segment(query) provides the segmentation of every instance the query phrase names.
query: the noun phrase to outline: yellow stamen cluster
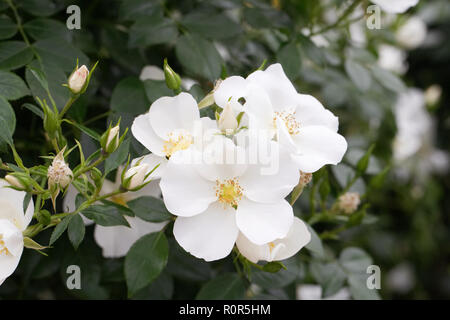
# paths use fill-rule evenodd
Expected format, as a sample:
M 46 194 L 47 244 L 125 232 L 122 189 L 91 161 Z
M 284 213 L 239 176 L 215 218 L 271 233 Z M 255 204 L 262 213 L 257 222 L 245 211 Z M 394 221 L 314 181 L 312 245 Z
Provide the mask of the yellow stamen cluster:
M 243 192 L 241 187 L 238 182 L 236 178 L 228 179 L 222 182 L 216 179 L 216 191 L 215 193 L 218 198 L 218 201 L 222 203 L 225 207 L 228 205 L 236 209 L 239 201 L 242 199 Z
M 172 132 L 168 134 L 169 139 L 165 141 L 164 142 L 163 152 L 165 153 L 167 158 L 170 158 L 171 155 L 178 151 L 187 149 L 193 142 L 192 136 L 188 133 L 182 134 Z
M 299 133 L 300 125 L 300 123 L 296 120 L 295 116 L 295 112 L 290 112 L 282 111 L 280 112 L 275 112 L 275 114 L 274 121 L 275 123 L 277 118 L 282 119 L 285 124 L 287 128 L 290 135 L 295 135 Z
M 275 248 L 275 244 L 273 242 L 269 242 L 268 244 L 270 252 L 271 254 L 274 248 Z
M 5 254 L 5 255 L 9 255 L 11 254 L 7 248 L 6 247 L 5 242 L 1 239 L 3 239 L 3 235 L 0 235 L 0 255 Z

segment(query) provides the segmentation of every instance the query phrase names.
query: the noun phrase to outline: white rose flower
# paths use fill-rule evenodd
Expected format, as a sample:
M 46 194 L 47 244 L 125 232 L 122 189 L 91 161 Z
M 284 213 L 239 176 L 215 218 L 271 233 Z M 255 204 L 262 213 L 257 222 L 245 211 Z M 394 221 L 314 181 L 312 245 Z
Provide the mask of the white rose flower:
M 95 225 L 94 235 L 95 241 L 102 249 L 102 253 L 105 258 L 117 258 L 125 256 L 131 247 L 138 239 L 147 234 L 160 231 L 165 226 L 167 222 L 155 223 L 145 221 L 137 217 L 124 216 L 130 225 L 130 227 L 122 226 L 107 226 Z M 161 192 L 159 186 L 159 180 L 152 181 L 140 190 L 133 192 L 126 192 L 107 199 L 118 204 L 126 206 L 127 202 L 143 196 L 148 196 L 161 197 Z M 99 195 L 104 195 L 112 192 L 118 189 L 121 184 L 121 173 L 123 168 L 119 167 L 117 171 L 116 177 L 114 182 L 105 179 Z M 63 207 L 66 213 L 76 210 L 75 199 L 78 193 L 76 189 L 71 185 L 68 189 L 63 202 Z M 86 225 L 91 225 L 93 222 L 81 215 Z M 151 177 L 154 177 L 152 173 Z
M 151 158 L 143 162 L 156 162 L 160 163 L 159 173 L 162 174 L 168 159 L 176 152 L 187 149 L 193 145 L 196 139 L 202 139 L 205 131 L 214 129 L 218 132 L 217 125 L 212 119 L 206 118 L 200 118 L 200 115 L 197 103 L 193 97 L 187 93 L 181 93 L 174 97 L 163 97 L 158 99 L 152 104 L 148 113 L 136 117 L 131 127 L 132 135 L 152 153 Z
M 425 41 L 427 33 L 427 27 L 424 21 L 420 18 L 416 16 L 412 16 L 414 17 L 409 18 L 405 23 L 400 26 L 395 35 L 398 42 L 404 47 L 408 49 L 414 49 L 418 47 Z
M 377 5 L 379 5 L 382 10 L 389 13 L 396 13 L 394 14 L 402 13 L 406 12 L 410 7 L 416 6 L 419 1 L 420 0 L 371 0 L 371 2 Z
M 179 244 L 194 256 L 210 261 L 226 257 L 231 252 L 240 231 L 255 244 L 262 245 L 286 236 L 293 223 L 293 208 L 284 199 L 299 181 L 299 172 L 286 151 L 278 150 L 278 144 L 271 142 L 269 147 L 275 152 L 279 151 L 280 170 L 272 175 L 262 175 L 262 165 L 235 161 L 229 161 L 229 155 L 247 154 L 244 149 L 235 145 L 230 139 L 219 137 L 202 153 L 194 148 L 180 151 L 173 155 L 168 164 L 160 184 L 166 207 L 171 213 L 178 216 L 175 222 L 173 233 Z M 191 159 L 209 159 L 213 161 L 196 162 Z
M 237 239 L 236 244 L 241 254 L 251 262 L 256 263 L 261 260 L 270 262 L 273 261 L 279 261 L 287 259 L 293 256 L 311 240 L 311 235 L 303 221 L 296 217 L 294 217 L 293 223 L 289 232 L 285 237 L 262 245 L 255 244 L 246 238 L 244 234 L 240 233 Z
M 340 162 L 347 148 L 347 142 L 338 132 L 338 119 L 315 98 L 305 94 L 299 94 L 286 76 L 280 64 L 270 65 L 265 71 L 257 71 L 249 75 L 247 79 L 237 76 L 233 76 L 224 80 L 214 94 L 215 99 L 217 104 L 222 107 L 230 100 L 235 102 L 241 98 L 245 99 L 244 109 L 249 117 L 249 126 L 251 130 L 261 130 L 276 134 L 278 141 L 289 148 L 292 158 L 296 163 L 299 170 L 309 173 L 316 171 L 326 164 L 336 164 Z
M 383 44 L 378 47 L 378 60 L 377 62 L 379 66 L 385 69 L 401 75 L 405 73 L 408 69 L 408 65 L 406 61 L 406 53 L 402 50 L 396 47 L 388 45 Z
M 24 245 L 22 232 L 24 231 L 31 221 L 33 216 L 34 210 L 33 200 L 31 199 L 26 211 L 24 213 L 23 204 L 26 193 L 8 188 L 9 184 L 4 179 L 0 179 L 0 265 L 0 286 L 4 281 L 4 280 L 12 274 L 17 267 L 23 251 Z

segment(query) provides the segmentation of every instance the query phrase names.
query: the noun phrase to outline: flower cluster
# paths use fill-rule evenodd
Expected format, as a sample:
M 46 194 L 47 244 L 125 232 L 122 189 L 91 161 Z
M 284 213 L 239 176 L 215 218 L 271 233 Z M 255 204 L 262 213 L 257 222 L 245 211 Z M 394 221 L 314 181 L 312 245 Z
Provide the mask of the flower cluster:
M 180 245 L 194 256 L 210 261 L 224 258 L 236 247 L 243 256 L 252 262 L 284 260 L 292 256 L 310 241 L 310 234 L 305 224 L 294 215 L 292 207 L 285 199 L 299 183 L 309 181 L 311 174 L 327 164 L 336 164 L 340 162 L 347 148 L 346 140 L 338 133 L 338 119 L 312 96 L 298 93 L 285 74 L 280 64 L 273 64 L 264 71 L 259 70 L 244 78 L 237 76 L 229 77 L 216 86 L 210 97 L 217 106 L 216 121 L 206 117 L 200 117 L 199 107 L 195 99 L 188 93 L 181 93 L 174 97 L 162 97 L 154 102 L 147 113 L 139 116 L 134 120 L 131 130 L 135 138 L 151 152 L 138 161 L 149 165 L 144 168 L 150 169 L 159 164 L 158 173 L 153 176 L 160 178 L 160 186 L 167 209 L 177 217 L 173 229 L 174 236 Z

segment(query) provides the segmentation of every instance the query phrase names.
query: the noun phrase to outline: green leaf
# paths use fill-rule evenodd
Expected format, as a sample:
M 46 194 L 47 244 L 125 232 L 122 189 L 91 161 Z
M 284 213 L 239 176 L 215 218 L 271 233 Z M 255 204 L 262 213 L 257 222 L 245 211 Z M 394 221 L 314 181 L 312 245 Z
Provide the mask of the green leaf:
M 390 90 L 396 92 L 400 92 L 405 91 L 406 87 L 402 80 L 391 72 L 377 66 L 373 65 L 372 67 L 371 65 L 371 70 L 374 77 L 381 85 Z
M 221 73 L 221 66 L 223 62 L 221 57 L 214 45 L 210 41 L 206 40 L 195 34 L 186 34 L 179 38 L 176 44 L 176 53 L 178 60 L 186 70 L 188 72 L 194 75 L 202 77 L 213 81 L 219 78 Z
M 324 258 L 325 254 L 323 246 L 322 241 L 315 231 L 310 225 L 306 224 L 307 228 L 311 235 L 311 239 L 309 243 L 305 246 L 305 248 L 317 255 L 320 258 Z
M 340 290 L 343 286 L 345 282 L 347 275 L 342 269 L 337 262 L 324 263 L 316 262 L 312 262 L 310 265 L 310 271 L 316 281 L 322 286 L 323 292 L 323 298 L 334 294 Z
M 129 227 L 127 220 L 122 216 L 119 210 L 115 206 L 107 205 L 93 205 L 82 211 L 82 214 L 89 219 L 93 220 L 96 223 L 103 226 L 112 226 L 123 225 Z
M 339 258 L 339 261 L 341 265 L 347 272 L 352 273 L 366 273 L 367 267 L 371 265 L 373 261 L 371 257 L 363 250 L 359 248 L 353 247 L 349 247 L 342 251 Z
M 83 221 L 83 220 L 79 214 L 76 214 L 70 221 L 68 225 L 68 236 L 70 241 L 75 249 L 76 251 L 83 240 L 85 235 L 85 225 Z
M 59 21 L 51 19 L 40 18 L 38 19 L 32 20 L 28 22 L 23 26 L 26 33 L 36 40 L 44 39 L 48 38 L 57 37 L 63 38 L 67 41 L 71 40 L 70 39 L 70 34 L 65 24 L 64 24 Z
M 273 273 L 258 271 L 252 274 L 252 282 L 258 285 L 263 288 L 267 289 L 282 288 L 294 282 L 298 278 L 300 277 L 302 271 L 300 266 L 295 259 L 296 258 L 293 258 L 283 261 L 284 266 L 285 265 L 286 269 L 282 269 L 275 273 Z
M 211 280 L 204 285 L 200 290 L 196 297 L 197 300 L 234 300 L 243 299 L 245 292 L 245 287 L 243 282 L 241 278 L 238 274 L 234 273 L 225 273 Z
M 11 145 L 14 143 L 12 137 L 15 130 L 16 119 L 14 111 L 8 101 L 4 97 L 0 96 L 0 142 L 5 142 Z
M 128 290 L 128 296 L 131 297 L 141 289 L 147 286 L 155 280 L 166 266 L 168 258 L 168 243 L 163 231 L 156 233 L 152 233 L 144 236 L 137 240 L 130 249 L 125 259 L 125 267 L 124 265 L 125 274 Z
M 183 17 L 181 24 L 193 33 L 198 34 L 206 38 L 213 39 L 222 39 L 235 37 L 241 33 L 241 27 L 236 23 L 225 15 L 220 13 L 202 12 L 193 12 Z
M 367 286 L 367 281 L 368 277 L 366 274 L 360 275 L 355 274 L 348 277 L 348 282 L 352 296 L 355 300 L 380 300 L 379 292 L 375 289 L 369 289 Z
M 18 76 L 16 74 L 4 71 L 0 71 L 0 95 L 4 97 L 9 100 L 16 100 L 25 96 L 29 94 L 29 90 L 23 80 Z
M 101 135 L 92 129 L 85 126 L 74 121 L 70 121 L 66 120 L 66 122 L 67 122 L 74 126 L 87 135 L 97 141 L 100 141 Z
M 64 232 L 67 228 L 70 221 L 73 217 L 72 215 L 64 218 L 61 222 L 57 224 L 52 233 L 50 238 L 49 245 L 50 246 L 59 239 L 59 238 Z
M 372 82 L 371 77 L 371 76 L 368 70 L 360 64 L 354 61 L 350 60 L 346 60 L 345 63 L 345 69 L 347 73 L 352 81 L 356 86 L 358 88 L 362 91 L 367 91 L 370 87 Z
M 35 16 L 48 16 L 52 15 L 57 12 L 64 7 L 64 3 L 60 1 L 52 0 L 20 0 L 19 2 L 22 9 Z
M 250 7 L 252 8 L 246 6 L 244 9 L 244 18 L 247 23 L 257 29 L 266 28 L 282 28 L 289 27 L 291 23 L 289 17 L 286 13 L 282 11 L 276 10 L 270 7 Z
M 15 35 L 18 29 L 16 24 L 12 19 L 5 15 L 1 15 L 3 16 L 0 16 L 0 40 L 6 39 L 10 38 Z
M 68 73 L 72 72 L 76 64 L 77 58 L 80 65 L 89 65 L 89 59 L 84 53 L 63 39 L 59 38 L 48 38 L 46 39 L 42 39 L 38 41 L 33 45 L 43 61 L 45 68 L 60 69 L 63 71 Z M 67 81 L 65 81 L 59 84 L 60 86 Z
M 44 114 L 42 110 L 40 108 L 33 104 L 29 103 L 26 103 L 21 106 L 29 110 L 38 116 L 42 119 L 44 119 Z
M 26 43 L 19 41 L 5 41 L 0 43 L 0 69 L 7 70 L 13 70 L 21 67 L 25 65 L 32 60 L 33 56 L 31 49 L 27 47 Z
M 119 167 L 122 164 L 126 162 L 128 157 L 130 146 L 130 140 L 132 139 L 126 138 L 120 145 L 105 161 L 105 174 L 107 174 Z
M 286 74 L 291 81 L 295 80 L 299 76 L 301 69 L 301 59 L 299 50 L 296 42 L 290 42 L 282 47 L 277 54 L 277 59 L 281 64 Z
M 168 88 L 164 80 L 161 81 L 157 80 L 145 80 L 143 82 L 146 94 L 147 97 L 149 101 L 153 102 L 159 98 L 163 96 L 173 96 L 173 91 Z
M 129 40 L 128 44 L 130 48 L 139 47 L 144 47 L 159 44 L 166 43 L 170 43 L 175 41 L 178 35 L 178 30 L 174 22 L 170 19 L 165 18 L 158 15 L 155 16 L 143 18 L 135 22 L 131 27 L 129 33 Z
M 281 270 L 282 269 L 286 269 L 286 268 L 281 262 L 277 261 L 271 261 L 273 262 L 266 263 L 263 267 L 263 271 L 273 273 L 275 273 Z
M 161 5 L 158 1 L 138 0 L 123 0 L 119 9 L 119 20 L 136 20 L 144 17 L 148 17 L 153 16 L 156 14 L 162 15 L 163 11 Z
M 167 210 L 162 199 L 150 196 L 144 196 L 132 200 L 127 203 L 128 207 L 134 212 L 136 216 L 146 221 L 153 222 L 160 222 L 169 220 L 173 217 Z
M 149 100 L 147 98 L 143 83 L 137 78 L 133 77 L 129 77 L 124 79 L 120 81 L 113 91 L 111 99 L 111 110 L 119 112 L 127 113 L 132 115 L 136 115 L 144 113 L 148 111 L 150 104 Z

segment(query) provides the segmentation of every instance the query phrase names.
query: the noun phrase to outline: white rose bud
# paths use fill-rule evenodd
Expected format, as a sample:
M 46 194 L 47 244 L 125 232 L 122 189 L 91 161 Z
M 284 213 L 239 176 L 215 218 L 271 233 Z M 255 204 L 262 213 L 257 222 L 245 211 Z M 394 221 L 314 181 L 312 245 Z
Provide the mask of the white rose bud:
M 425 22 L 421 19 L 417 17 L 411 17 L 397 30 L 396 34 L 396 38 L 399 43 L 404 47 L 408 49 L 414 49 L 418 47 L 425 41 L 427 33 L 427 28 Z
M 128 190 L 132 190 L 141 186 L 146 181 L 144 181 L 149 169 L 149 165 L 145 163 L 134 166 L 127 170 L 124 176 L 123 187 Z
M 16 177 L 9 174 L 5 176 L 5 180 L 13 187 L 18 188 L 16 189 L 26 190 L 26 186 L 19 181 Z
M 68 82 L 68 86 L 73 93 L 79 93 L 83 88 L 86 82 L 89 72 L 88 68 L 84 65 L 83 65 L 72 73 L 72 74 L 69 78 Z
M 229 132 L 233 132 L 237 129 L 238 125 L 238 122 L 235 115 L 232 107 L 230 103 L 228 103 L 223 110 L 221 114 L 218 122 L 218 126 L 221 131 L 228 134 Z
M 338 202 L 338 208 L 345 213 L 348 214 L 354 213 L 357 209 L 360 203 L 360 197 L 358 193 L 356 192 L 347 192 L 339 197 Z
M 111 128 L 108 134 L 105 145 L 105 151 L 109 153 L 110 153 L 114 152 L 117 148 L 119 144 L 119 133 L 120 129 L 119 126 L 114 126 L 116 127 Z
M 51 166 L 48 169 L 48 174 L 47 172 L 49 186 L 51 188 L 56 185 L 64 189 L 69 185 L 73 177 L 73 174 L 71 170 L 64 160 L 64 155 L 65 148 L 62 149 L 54 159 Z

